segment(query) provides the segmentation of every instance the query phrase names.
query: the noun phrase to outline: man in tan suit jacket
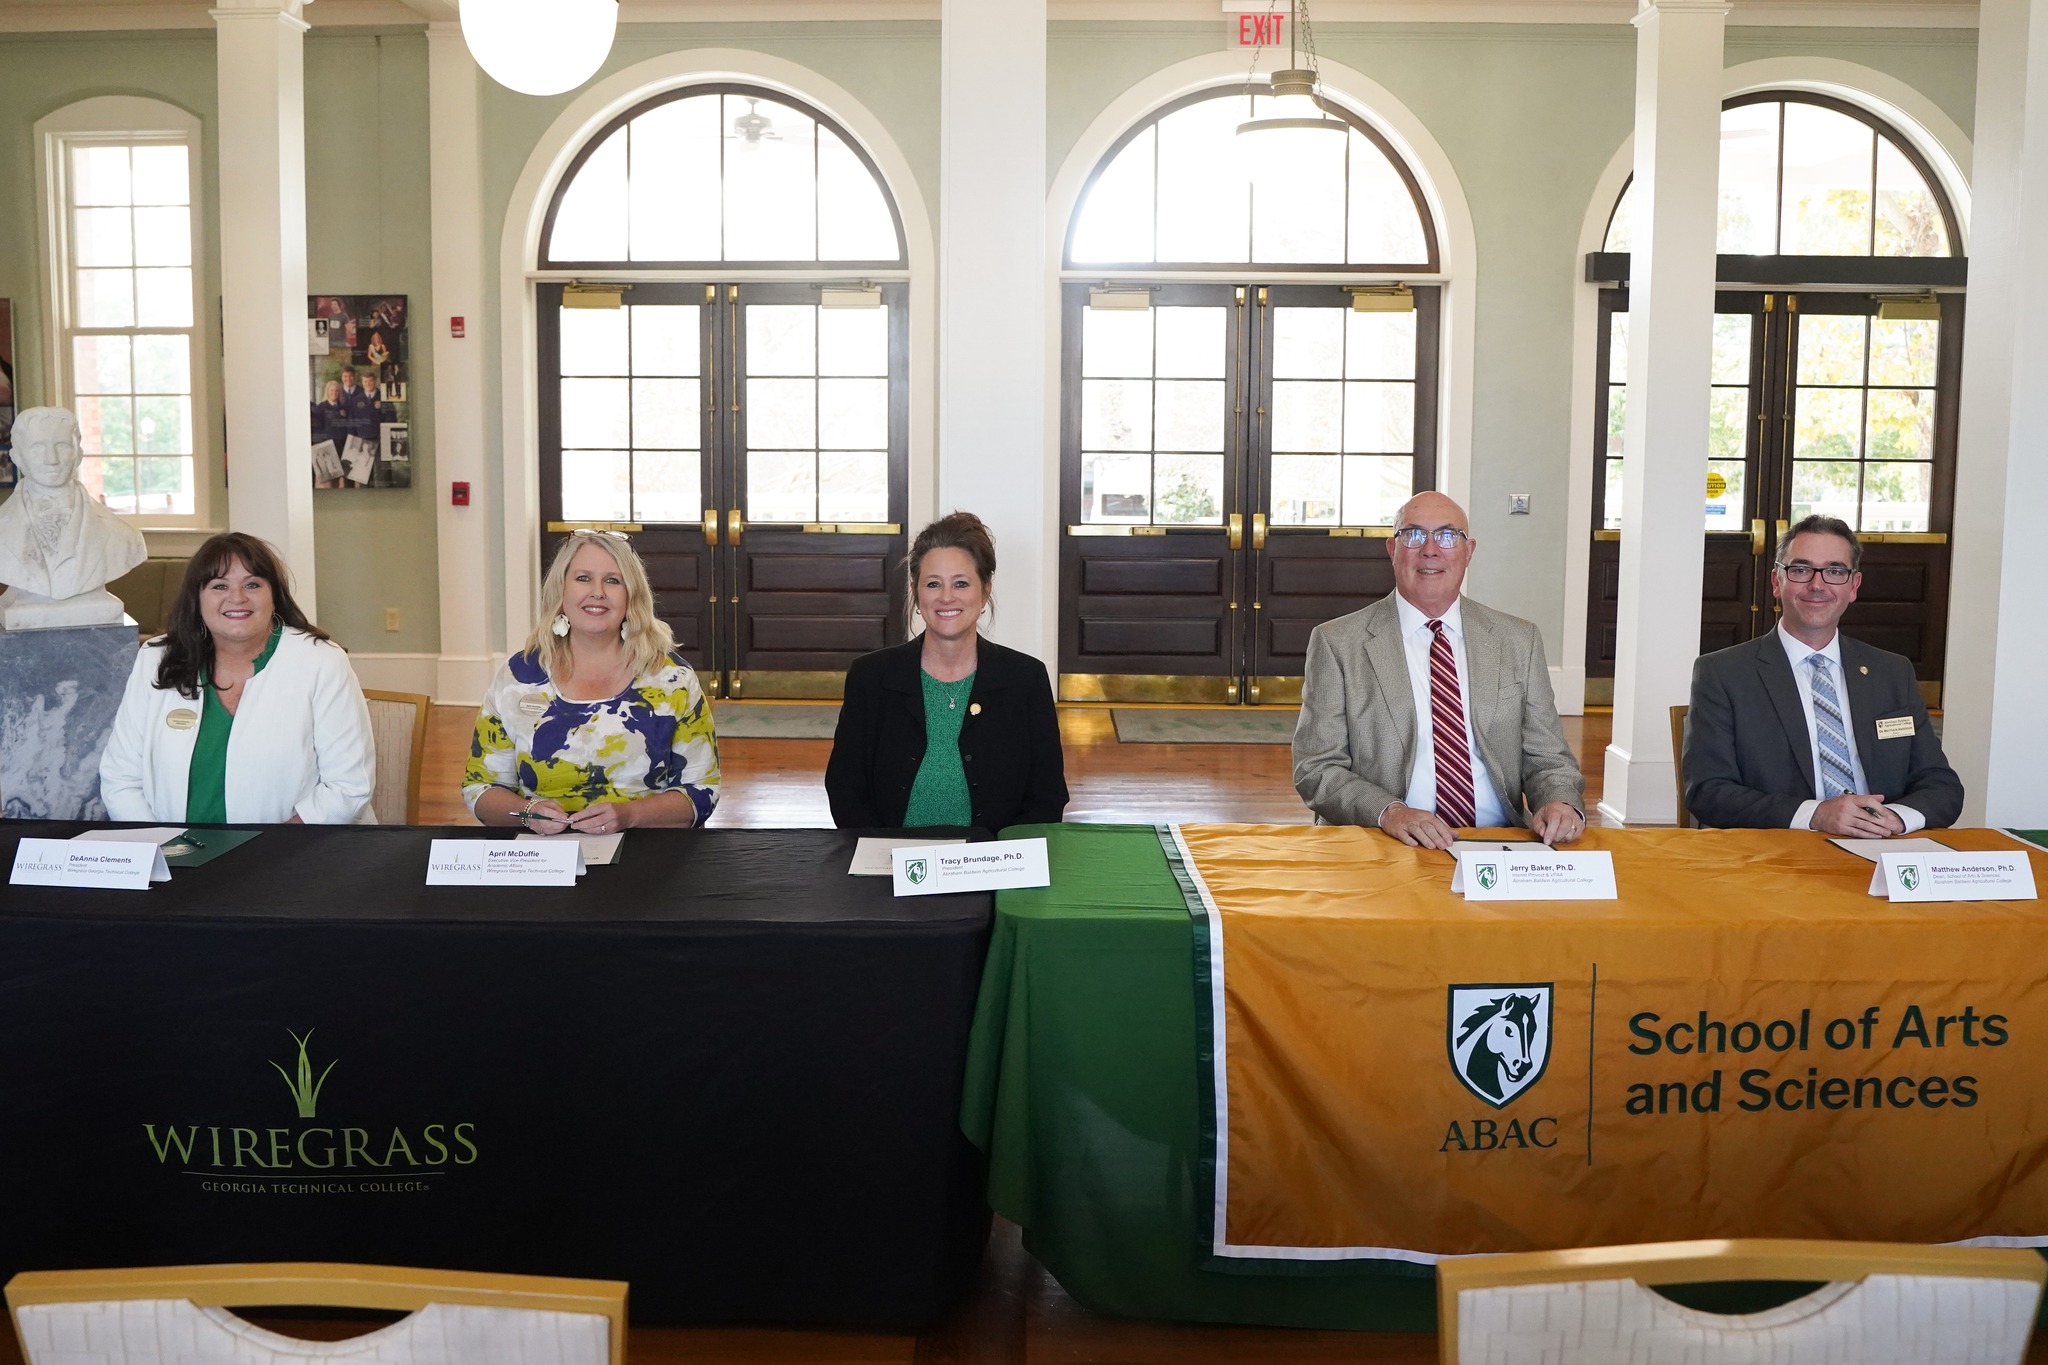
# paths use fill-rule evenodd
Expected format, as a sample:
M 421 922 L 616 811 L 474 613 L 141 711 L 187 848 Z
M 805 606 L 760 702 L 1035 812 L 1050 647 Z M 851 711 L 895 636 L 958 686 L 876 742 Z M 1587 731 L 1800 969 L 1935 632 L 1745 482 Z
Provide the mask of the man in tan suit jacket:
M 1584 777 L 1564 738 L 1548 676 L 1540 634 L 1534 625 L 1461 598 L 1460 589 L 1475 547 L 1464 512 L 1453 500 L 1434 492 L 1417 495 L 1400 509 L 1389 545 L 1397 591 L 1371 606 L 1316 627 L 1308 645 L 1301 712 L 1292 747 L 1294 785 L 1323 823 L 1374 825 L 1410 845 L 1446 849 L 1458 834 L 1435 810 L 1456 814 L 1459 775 L 1469 778 L 1472 823 L 1521 825 L 1549 843 L 1575 839 L 1583 830 Z M 1469 767 L 1439 771 L 1434 734 L 1462 734 Z M 1454 671 L 1456 709 L 1438 715 L 1434 694 L 1448 691 Z M 1449 644 L 1447 663 L 1436 668 L 1439 635 Z

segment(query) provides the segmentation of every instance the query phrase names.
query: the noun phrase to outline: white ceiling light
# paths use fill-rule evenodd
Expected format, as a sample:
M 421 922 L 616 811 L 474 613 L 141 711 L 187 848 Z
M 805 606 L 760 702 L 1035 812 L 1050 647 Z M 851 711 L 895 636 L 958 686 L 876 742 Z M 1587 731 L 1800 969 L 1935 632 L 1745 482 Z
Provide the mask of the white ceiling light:
M 528 95 L 554 95 L 576 88 L 593 77 L 611 51 L 618 19 L 618 0 L 460 0 L 460 19 L 467 46 L 480 67 L 498 83 Z
M 1348 124 L 1328 115 L 1322 94 L 1305 0 L 1293 0 L 1286 20 L 1289 48 L 1288 67 L 1274 72 L 1267 83 L 1254 80 L 1261 48 L 1254 51 L 1252 73 L 1247 80 L 1247 92 L 1257 97 L 1256 117 L 1238 125 L 1235 140 L 1244 170 L 1256 183 L 1311 173 L 1313 162 L 1342 151 L 1345 142 L 1330 136 L 1348 134 Z

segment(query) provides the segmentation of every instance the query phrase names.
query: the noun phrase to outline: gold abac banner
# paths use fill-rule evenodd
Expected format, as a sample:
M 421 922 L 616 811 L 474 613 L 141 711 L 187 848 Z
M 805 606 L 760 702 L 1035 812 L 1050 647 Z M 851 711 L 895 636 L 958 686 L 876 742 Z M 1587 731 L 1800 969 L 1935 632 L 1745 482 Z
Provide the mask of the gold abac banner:
M 2048 1237 L 2048 916 L 2038 902 L 1900 905 L 1866 894 L 1873 865 L 1811 833 L 1787 831 L 1590 830 L 1578 847 L 1612 852 L 1620 899 L 1609 902 L 1468 902 L 1449 891 L 1453 860 L 1359 828 L 1188 826 L 1169 831 L 1198 929 L 1198 974 L 1206 988 L 1213 1253 L 1230 1259 L 1395 1259 L 1707 1237 L 1800 1237 L 1941 1242 L 1990 1237 L 2041 1245 Z M 1948 847 L 2028 855 L 2038 885 L 2048 885 L 2048 859 L 1995 831 L 1939 831 Z

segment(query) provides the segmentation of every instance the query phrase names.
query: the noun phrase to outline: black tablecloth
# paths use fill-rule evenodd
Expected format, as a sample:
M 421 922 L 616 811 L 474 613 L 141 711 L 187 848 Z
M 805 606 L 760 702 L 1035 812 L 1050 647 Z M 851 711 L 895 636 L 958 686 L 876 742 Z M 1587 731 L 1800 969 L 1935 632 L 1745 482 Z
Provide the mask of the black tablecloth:
M 913 1326 L 937 1317 L 973 1276 L 988 1223 L 978 1157 L 957 1127 L 965 1044 L 992 917 L 987 895 L 893 899 L 887 879 L 847 877 L 853 836 L 829 831 L 631 831 L 619 865 L 594 868 L 573 888 L 424 887 L 429 839 L 485 835 L 484 830 L 284 827 L 143 893 L 0 886 L 0 1281 L 21 1269 L 293 1259 L 351 1261 L 627 1279 L 636 1319 Z M 69 837 L 79 825 L 0 823 L 0 866 L 11 866 L 18 837 Z

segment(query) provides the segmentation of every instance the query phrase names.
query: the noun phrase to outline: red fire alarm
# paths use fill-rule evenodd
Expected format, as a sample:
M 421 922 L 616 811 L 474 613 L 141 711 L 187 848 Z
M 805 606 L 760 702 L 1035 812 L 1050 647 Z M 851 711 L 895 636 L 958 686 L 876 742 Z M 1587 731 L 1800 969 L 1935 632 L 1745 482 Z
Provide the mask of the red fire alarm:
M 451 486 L 451 506 L 470 506 L 470 483 L 466 481 L 452 481 Z
M 451 316 L 450 321 L 450 328 L 452 337 L 459 339 L 466 337 L 466 319 L 461 316 Z

